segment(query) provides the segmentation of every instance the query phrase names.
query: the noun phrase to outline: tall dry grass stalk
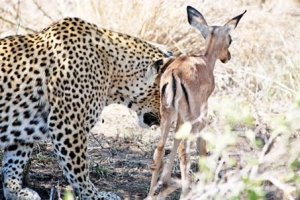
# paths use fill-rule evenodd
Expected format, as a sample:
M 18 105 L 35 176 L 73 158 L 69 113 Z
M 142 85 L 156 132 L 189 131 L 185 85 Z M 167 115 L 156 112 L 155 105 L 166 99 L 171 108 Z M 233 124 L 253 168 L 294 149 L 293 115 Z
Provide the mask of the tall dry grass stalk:
M 169 1 L 157 0 L 149 1 L 127 0 L 120 1 L 114 0 L 69 0 L 61 1 L 35 0 L 21 1 L 0 0 L 0 37 L 15 34 L 20 34 L 42 30 L 46 26 L 55 21 L 68 16 L 75 16 L 104 27 L 139 37 L 161 45 L 165 48 L 172 51 L 175 55 L 201 53 L 204 46 L 202 36 L 188 25 L 186 17 L 186 6 L 191 5 L 201 11 L 205 16 L 209 24 L 217 24 L 221 25 L 229 18 L 238 14 L 246 9 L 248 10 L 236 30 L 232 35 L 234 42 L 231 47 L 232 60 L 225 65 L 218 62 L 216 68 L 216 81 L 217 87 L 210 101 L 209 115 L 211 119 L 209 127 L 203 134 L 211 145 L 211 149 L 215 154 L 211 157 L 213 161 L 205 160 L 200 160 L 200 168 L 204 171 L 196 176 L 200 181 L 195 186 L 192 194 L 200 199 L 258 199 L 267 194 L 273 194 L 266 190 L 270 185 L 275 187 L 277 191 L 288 199 L 293 199 L 300 188 L 299 169 L 299 138 L 294 139 L 299 133 L 299 115 L 300 54 L 300 12 L 299 1 L 243 0 L 238 1 L 178 0 Z M 221 171 L 225 165 L 232 170 Z M 227 179 L 218 179 L 221 173 Z M 223 157 L 221 162 L 217 162 L 219 156 Z

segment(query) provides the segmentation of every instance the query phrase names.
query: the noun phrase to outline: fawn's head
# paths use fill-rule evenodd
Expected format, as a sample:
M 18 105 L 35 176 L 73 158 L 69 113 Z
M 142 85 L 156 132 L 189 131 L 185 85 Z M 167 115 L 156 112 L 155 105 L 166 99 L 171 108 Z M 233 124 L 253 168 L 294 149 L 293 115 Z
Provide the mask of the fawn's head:
M 232 41 L 230 34 L 230 31 L 234 29 L 237 25 L 242 16 L 246 13 L 246 10 L 241 14 L 235 17 L 228 21 L 225 25 L 221 26 L 208 26 L 206 21 L 202 14 L 194 8 L 190 6 L 187 7 L 188 20 L 189 24 L 201 32 L 202 36 L 204 37 L 206 41 L 205 54 L 207 56 L 212 56 L 213 52 L 217 54 L 215 59 L 219 59 L 224 63 L 231 59 L 231 55 L 228 49 Z

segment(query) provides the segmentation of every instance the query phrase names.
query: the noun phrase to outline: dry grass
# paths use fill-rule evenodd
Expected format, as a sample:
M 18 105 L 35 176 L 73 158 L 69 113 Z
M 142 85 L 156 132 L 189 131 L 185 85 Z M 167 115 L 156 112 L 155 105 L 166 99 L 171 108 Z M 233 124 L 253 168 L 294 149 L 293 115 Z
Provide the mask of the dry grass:
M 243 0 L 239 1 L 231 0 L 226 1 L 218 0 L 213 1 L 179 0 L 168 1 L 158 0 L 149 1 L 127 0 L 122 1 L 112 0 L 79 0 L 53 1 L 39 0 L 17 1 L 0 0 L 0 37 L 18 33 L 21 34 L 40 30 L 52 22 L 67 16 L 76 16 L 110 29 L 139 37 L 161 45 L 175 54 L 201 53 L 203 49 L 203 40 L 199 33 L 189 26 L 186 19 L 186 6 L 191 5 L 199 9 L 206 18 L 209 24 L 221 24 L 247 9 L 247 12 L 232 35 L 234 41 L 231 47 L 232 59 L 229 63 L 225 64 L 218 62 L 215 70 L 217 87 L 210 101 L 210 125 L 203 133 L 210 144 L 210 149 L 215 153 L 204 162 L 200 162 L 202 172 L 194 176 L 201 179 L 194 186 L 193 199 L 195 195 L 200 199 L 257 199 L 265 198 L 272 199 L 293 199 L 299 196 L 298 192 L 300 188 L 299 169 L 299 135 L 300 99 L 299 93 L 300 75 L 300 1 Z M 114 134 L 121 132 L 130 135 L 134 132 L 151 136 L 143 139 L 151 143 L 156 140 L 150 135 L 156 131 L 149 132 L 136 128 L 134 124 L 127 124 L 123 130 L 124 124 L 113 127 L 101 127 L 103 132 Z M 222 174 L 222 179 L 218 179 L 218 174 Z

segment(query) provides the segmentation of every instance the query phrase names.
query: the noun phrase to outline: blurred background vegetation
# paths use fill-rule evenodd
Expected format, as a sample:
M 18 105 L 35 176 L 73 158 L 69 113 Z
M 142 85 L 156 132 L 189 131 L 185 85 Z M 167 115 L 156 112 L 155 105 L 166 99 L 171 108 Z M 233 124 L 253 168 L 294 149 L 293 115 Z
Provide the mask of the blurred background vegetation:
M 215 154 L 211 157 L 216 160 L 221 156 L 223 159 L 213 164 L 206 160 L 199 163 L 202 172 L 196 175 L 201 180 L 194 186 L 197 197 L 204 199 L 261 199 L 265 198 L 274 199 L 279 194 L 278 199 L 299 199 L 300 184 L 299 173 L 300 166 L 299 162 L 300 142 L 298 138 L 300 125 L 300 85 L 300 0 L 290 0 L 210 0 L 175 0 L 171 1 L 157 0 L 146 1 L 132 0 L 51 0 L 0 0 L 0 37 L 17 34 L 36 33 L 52 23 L 65 17 L 78 17 L 102 27 L 142 38 L 158 45 L 162 48 L 172 51 L 174 55 L 189 54 L 198 54 L 202 52 L 204 45 L 202 36 L 187 23 L 186 6 L 190 5 L 196 8 L 203 14 L 210 25 L 222 25 L 228 20 L 244 11 L 248 10 L 232 34 L 233 42 L 230 48 L 232 55 L 232 60 L 224 65 L 218 61 L 215 68 L 216 84 L 216 89 L 209 102 L 209 110 L 210 124 L 203 134 L 210 144 L 210 148 Z M 227 179 L 223 182 L 216 179 L 216 175 L 222 172 Z M 224 171 L 220 170 L 225 164 L 230 165 L 230 170 Z M 276 195 L 271 192 L 270 186 L 275 187 Z

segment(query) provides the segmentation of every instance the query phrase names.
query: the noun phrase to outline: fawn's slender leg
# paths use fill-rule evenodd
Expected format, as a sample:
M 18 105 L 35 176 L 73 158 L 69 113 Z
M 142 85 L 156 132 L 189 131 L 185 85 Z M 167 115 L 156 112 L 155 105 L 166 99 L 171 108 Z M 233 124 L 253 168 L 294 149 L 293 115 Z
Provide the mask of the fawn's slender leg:
M 204 117 L 198 122 L 196 122 L 195 127 L 195 134 L 199 134 L 204 127 L 206 126 L 207 120 L 207 103 L 203 104 L 205 105 L 203 109 L 200 110 L 204 112 Z M 197 149 L 198 155 L 202 156 L 206 156 L 207 155 L 206 142 L 200 135 L 197 139 Z
M 161 127 L 162 131 L 161 138 L 157 146 L 153 156 L 153 162 L 150 167 L 150 168 L 152 171 L 152 177 L 148 197 L 152 197 L 153 196 L 155 191 L 155 187 L 157 184 L 158 176 L 161 169 L 163 165 L 163 157 L 165 153 L 165 149 L 164 149 L 166 141 L 168 137 L 169 132 L 171 127 L 172 121 L 167 117 L 162 117 L 161 123 Z
M 159 194 L 159 197 L 165 197 L 169 194 L 171 193 L 179 187 L 177 187 L 175 185 L 171 187 L 170 184 L 170 180 L 172 171 L 174 164 L 174 162 L 181 139 L 178 139 L 174 138 L 174 142 L 173 147 L 170 154 L 168 159 L 165 165 L 164 164 L 162 175 L 160 180 L 162 188 Z M 175 133 L 177 132 L 179 128 L 183 123 L 180 117 L 179 116 L 177 122 L 176 126 Z
M 189 180 L 190 160 L 190 153 L 191 141 L 188 139 L 184 140 L 183 140 L 179 146 L 178 151 L 180 160 L 181 178 L 182 190 L 181 197 L 184 197 L 188 194 L 189 190 L 190 181 Z M 197 149 L 201 156 L 206 156 L 206 141 L 199 137 L 197 140 Z M 193 127 L 191 133 L 191 135 L 195 135 L 200 132 L 203 127 L 203 123 L 199 121 L 192 125 L 194 126 Z
M 197 150 L 199 155 L 202 156 L 206 156 L 207 154 L 206 145 L 206 141 L 200 137 L 198 137 L 197 140 Z
M 189 152 L 187 152 L 187 145 L 191 144 L 189 143 L 191 142 L 186 139 L 180 143 L 178 150 L 180 161 L 181 179 L 182 188 L 181 197 L 182 197 L 186 196 L 188 192 L 189 182 L 189 176 L 188 178 L 189 170 L 189 161 L 190 159 Z

